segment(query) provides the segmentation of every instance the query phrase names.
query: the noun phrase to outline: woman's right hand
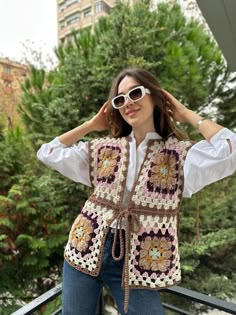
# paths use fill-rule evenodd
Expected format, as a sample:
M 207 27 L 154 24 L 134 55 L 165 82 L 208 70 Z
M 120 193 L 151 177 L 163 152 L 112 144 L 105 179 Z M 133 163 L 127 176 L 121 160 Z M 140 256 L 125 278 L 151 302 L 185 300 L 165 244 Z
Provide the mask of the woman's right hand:
M 109 103 L 110 102 L 106 101 L 101 108 L 97 114 L 91 119 L 90 119 L 88 123 L 90 124 L 91 128 L 95 131 L 100 131 L 107 130 L 108 128 L 108 122 L 106 116 L 107 107 Z
M 96 131 L 102 131 L 108 129 L 108 124 L 106 116 L 106 113 L 107 107 L 109 103 L 107 100 L 103 105 L 99 111 L 93 118 L 79 126 L 59 136 L 59 141 L 68 147 L 72 145 L 81 139 L 86 135 L 91 132 Z

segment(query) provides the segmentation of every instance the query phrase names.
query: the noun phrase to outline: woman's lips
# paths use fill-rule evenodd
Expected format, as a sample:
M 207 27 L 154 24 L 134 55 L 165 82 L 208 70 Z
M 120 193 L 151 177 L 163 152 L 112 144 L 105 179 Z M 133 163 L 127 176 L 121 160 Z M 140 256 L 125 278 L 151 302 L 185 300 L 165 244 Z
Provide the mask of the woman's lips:
M 127 116 L 132 117 L 140 110 L 138 109 L 133 110 L 135 109 L 133 109 L 126 112 L 126 114 Z

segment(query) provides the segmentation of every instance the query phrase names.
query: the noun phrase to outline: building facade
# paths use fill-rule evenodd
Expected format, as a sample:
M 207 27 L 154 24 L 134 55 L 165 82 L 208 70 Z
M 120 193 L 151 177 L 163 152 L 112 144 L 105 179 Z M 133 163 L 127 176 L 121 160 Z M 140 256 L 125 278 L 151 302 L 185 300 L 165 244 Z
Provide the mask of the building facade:
M 27 66 L 21 64 L 17 62 L 12 61 L 6 58 L 0 58 L 0 116 L 4 123 L 9 128 L 13 127 L 17 123 L 18 119 L 17 110 L 17 105 L 19 101 L 21 93 L 21 89 L 20 86 L 24 81 L 29 72 Z
M 71 34 L 72 30 L 78 31 L 80 29 L 88 27 L 93 26 L 101 16 L 105 16 L 109 14 L 111 9 L 115 6 L 115 0 L 57 0 L 57 10 L 58 32 L 58 38 L 59 42 L 63 44 L 66 41 L 71 38 Z M 172 5 L 175 3 L 179 3 L 182 7 L 186 14 L 189 18 L 198 18 L 201 23 L 205 24 L 203 17 L 198 7 L 196 0 L 152 0 L 151 2 L 153 7 L 162 2 L 166 2 Z M 131 5 L 137 0 L 123 0 L 126 1 Z
M 69 39 L 71 35 L 72 30 L 78 31 L 80 29 L 88 27 L 93 26 L 101 16 L 105 16 L 109 14 L 110 11 L 113 7 L 115 3 L 115 0 L 57 0 L 57 9 L 58 31 L 58 38 L 60 43 L 63 43 Z

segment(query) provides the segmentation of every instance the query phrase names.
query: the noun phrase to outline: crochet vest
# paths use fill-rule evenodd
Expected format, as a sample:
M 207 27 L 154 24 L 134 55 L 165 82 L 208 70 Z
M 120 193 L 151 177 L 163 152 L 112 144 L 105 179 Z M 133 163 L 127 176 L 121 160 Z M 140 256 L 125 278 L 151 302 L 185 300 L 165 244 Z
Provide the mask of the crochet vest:
M 81 212 L 73 223 L 65 250 L 65 258 L 70 265 L 92 276 L 97 276 L 100 271 L 105 240 L 111 223 L 116 222 L 114 243 L 119 236 L 121 245 L 120 256 L 116 257 L 113 251 L 113 258 L 117 260 L 125 257 L 123 273 L 123 286 L 125 287 L 126 311 L 128 306 L 128 298 L 129 288 L 161 289 L 175 285 L 181 281 L 180 261 L 178 245 L 178 214 L 181 203 L 183 191 L 183 166 L 187 152 L 191 145 L 190 141 L 181 141 L 172 137 L 167 140 L 149 140 L 146 154 L 135 183 L 126 209 L 122 209 L 122 202 L 124 194 L 129 160 L 129 138 L 125 137 L 116 139 L 107 137 L 93 140 L 89 143 L 90 169 L 90 176 L 93 187 L 93 193 L 86 202 Z M 122 239 L 121 222 L 125 223 L 125 240 Z

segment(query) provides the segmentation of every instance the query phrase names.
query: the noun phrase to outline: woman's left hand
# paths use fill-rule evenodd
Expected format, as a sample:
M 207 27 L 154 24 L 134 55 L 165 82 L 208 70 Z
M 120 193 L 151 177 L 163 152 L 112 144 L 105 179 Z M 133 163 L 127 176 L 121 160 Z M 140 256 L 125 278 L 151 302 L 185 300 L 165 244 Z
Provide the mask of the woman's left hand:
M 163 93 L 166 97 L 169 104 L 169 108 L 170 116 L 175 120 L 181 122 L 185 122 L 191 124 L 195 129 L 196 127 L 201 134 L 202 134 L 205 139 L 209 141 L 217 132 L 223 128 L 221 125 L 215 123 L 208 119 L 202 119 L 204 118 L 195 112 L 187 108 L 172 95 L 168 92 L 167 91 L 162 89 Z M 204 123 L 199 125 L 200 120 L 201 121 L 205 122 Z
M 162 91 L 166 97 L 168 101 L 170 108 L 169 110 L 170 112 L 171 117 L 176 121 L 182 122 L 186 122 L 188 121 L 187 117 L 190 110 L 188 109 L 171 94 L 165 90 L 163 88 Z

